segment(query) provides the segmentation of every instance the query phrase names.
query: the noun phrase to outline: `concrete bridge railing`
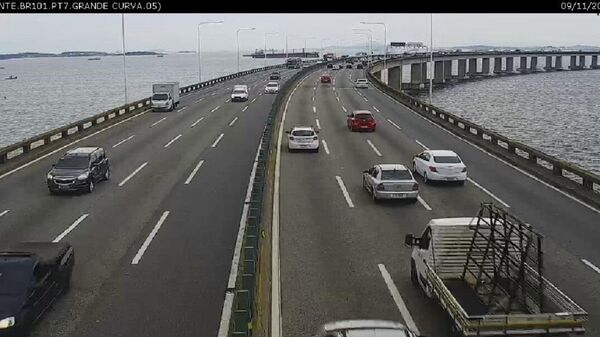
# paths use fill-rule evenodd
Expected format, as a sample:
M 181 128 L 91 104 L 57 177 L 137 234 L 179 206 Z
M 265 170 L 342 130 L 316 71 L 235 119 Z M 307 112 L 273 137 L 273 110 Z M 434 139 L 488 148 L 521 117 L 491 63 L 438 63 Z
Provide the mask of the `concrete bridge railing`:
M 596 174 L 577 165 L 547 154 L 515 140 L 509 138 L 489 129 L 485 128 L 440 108 L 425 102 L 387 85 L 371 73 L 371 68 L 366 74 L 373 85 L 396 100 L 402 103 L 421 115 L 456 134 L 477 144 L 490 152 L 527 171 L 557 187 L 589 203 L 600 206 L 600 175 Z
M 0 166 L 31 152 L 32 150 L 41 151 L 45 146 L 54 145 L 57 141 L 72 138 L 81 135 L 83 131 L 89 131 L 106 127 L 119 121 L 147 110 L 150 103 L 150 96 L 140 100 L 123 105 L 95 115 L 46 132 L 5 147 L 0 148 Z M 183 95 L 226 81 L 254 73 L 284 67 L 284 64 L 270 66 L 252 69 L 228 75 L 180 88 L 180 93 Z

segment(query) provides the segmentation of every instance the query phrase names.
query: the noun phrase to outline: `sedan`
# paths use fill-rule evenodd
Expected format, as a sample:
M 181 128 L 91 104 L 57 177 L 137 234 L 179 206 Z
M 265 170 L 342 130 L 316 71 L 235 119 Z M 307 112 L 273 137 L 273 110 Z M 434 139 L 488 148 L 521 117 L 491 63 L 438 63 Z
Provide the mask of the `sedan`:
M 313 127 L 303 126 L 294 126 L 291 131 L 286 131 L 287 134 L 289 134 L 288 139 L 288 149 L 290 153 L 296 150 L 310 150 L 314 152 L 319 152 L 319 140 L 317 135 L 318 131 L 315 131 Z
M 320 79 L 321 83 L 331 83 L 332 81 L 331 76 L 328 74 L 325 74 L 321 75 Z
M 347 127 L 352 131 L 358 131 L 363 130 L 373 132 L 376 130 L 376 122 L 371 112 L 367 110 L 358 110 L 349 113 L 347 117 Z
M 363 172 L 363 178 L 362 180 L 363 186 L 371 195 L 373 200 L 376 202 L 381 199 L 408 199 L 416 203 L 418 196 L 418 184 L 410 171 L 404 165 L 398 164 L 378 164 Z
M 413 172 L 422 176 L 425 183 L 432 181 L 455 181 L 462 185 L 463 185 L 467 177 L 467 170 L 466 166 L 455 152 L 447 150 L 427 150 L 417 155 L 413 159 Z
M 329 322 L 321 326 L 315 337 L 336 337 L 340 336 L 371 337 L 381 336 L 382 337 L 417 337 L 417 334 L 411 331 L 401 323 L 391 321 L 377 320 L 344 320 L 342 321 Z

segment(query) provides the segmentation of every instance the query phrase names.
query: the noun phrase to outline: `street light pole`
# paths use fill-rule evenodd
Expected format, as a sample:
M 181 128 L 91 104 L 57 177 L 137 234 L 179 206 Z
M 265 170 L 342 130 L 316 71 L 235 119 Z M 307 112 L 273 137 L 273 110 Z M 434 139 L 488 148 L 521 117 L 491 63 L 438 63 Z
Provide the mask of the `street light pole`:
M 361 22 L 361 24 L 383 25 L 384 29 L 384 64 L 383 68 L 385 69 L 385 81 L 387 84 L 387 62 L 386 64 L 387 58 L 387 27 L 385 23 L 383 22 Z
M 429 99 L 429 103 L 432 104 L 432 90 L 433 92 L 432 82 L 434 74 L 433 52 L 433 36 L 432 25 L 433 17 L 431 12 L 430 17 L 430 61 L 431 65 L 430 68 Z
M 237 71 L 239 74 L 240 70 L 240 59 L 239 40 L 239 32 L 243 30 L 253 30 L 257 29 L 253 27 L 251 28 L 239 28 L 237 31 L 236 35 L 237 51 Z
M 360 31 L 369 32 L 369 52 L 370 54 L 368 58 L 369 66 L 369 67 L 371 66 L 373 51 L 372 47 L 373 39 L 373 33 L 371 29 L 352 29 L 357 32 Z
M 122 13 L 122 38 L 123 58 L 123 62 L 124 82 L 124 86 L 125 104 L 129 103 L 128 102 L 127 83 L 126 60 L 125 36 L 124 13 L 123 15 Z
M 198 24 L 198 69 L 199 83 L 203 82 L 202 81 L 201 64 L 201 42 L 200 27 L 201 25 L 212 24 L 219 24 L 225 22 L 221 20 L 222 21 L 208 21 L 202 22 Z

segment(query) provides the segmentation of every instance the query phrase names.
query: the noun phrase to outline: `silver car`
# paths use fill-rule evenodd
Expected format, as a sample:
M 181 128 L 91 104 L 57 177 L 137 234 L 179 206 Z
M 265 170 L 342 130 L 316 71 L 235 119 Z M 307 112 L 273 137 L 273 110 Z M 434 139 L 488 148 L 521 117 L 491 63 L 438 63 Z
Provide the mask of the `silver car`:
M 410 171 L 404 165 L 398 164 L 379 164 L 372 167 L 368 170 L 363 171 L 363 178 L 362 180 L 363 186 L 371 195 L 374 201 L 382 199 L 408 199 L 416 203 L 418 196 L 418 184 Z
M 341 321 L 331 322 L 323 325 L 319 330 L 315 337 L 370 337 L 420 337 L 409 330 L 402 324 L 397 322 L 380 320 L 345 320 Z
M 368 80 L 366 79 L 357 79 L 355 83 L 355 87 L 357 88 L 361 88 L 368 89 Z

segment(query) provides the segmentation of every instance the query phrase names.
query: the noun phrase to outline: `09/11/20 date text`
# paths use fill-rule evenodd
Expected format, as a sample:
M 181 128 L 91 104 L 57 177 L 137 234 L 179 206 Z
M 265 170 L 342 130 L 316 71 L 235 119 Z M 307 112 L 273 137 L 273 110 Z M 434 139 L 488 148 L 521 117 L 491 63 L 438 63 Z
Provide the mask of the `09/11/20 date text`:
M 573 2 L 561 2 L 560 9 L 564 11 L 575 12 L 595 12 L 600 15 L 600 2 L 595 2 L 575 1 Z

